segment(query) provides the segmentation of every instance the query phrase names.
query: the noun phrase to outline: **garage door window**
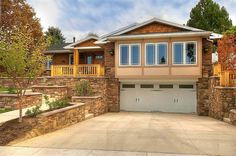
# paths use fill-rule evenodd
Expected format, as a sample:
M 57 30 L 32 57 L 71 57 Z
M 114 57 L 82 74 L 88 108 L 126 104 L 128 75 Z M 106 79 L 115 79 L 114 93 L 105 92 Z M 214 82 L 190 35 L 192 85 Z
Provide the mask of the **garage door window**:
M 142 84 L 141 83 L 140 88 L 154 88 L 154 85 L 152 84 Z
M 135 88 L 135 84 L 124 84 L 123 83 L 122 88 Z
M 166 88 L 173 88 L 173 84 L 161 84 L 160 83 L 159 88 L 163 89 Z
M 179 88 L 186 89 L 193 89 L 194 87 L 194 85 L 182 84 L 184 85 L 179 85 Z

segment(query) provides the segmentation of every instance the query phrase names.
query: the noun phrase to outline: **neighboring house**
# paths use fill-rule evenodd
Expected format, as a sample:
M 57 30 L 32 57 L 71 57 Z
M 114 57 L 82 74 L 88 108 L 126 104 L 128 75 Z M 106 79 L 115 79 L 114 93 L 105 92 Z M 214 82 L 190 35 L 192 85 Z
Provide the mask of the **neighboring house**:
M 112 79 L 116 78 L 120 82 L 119 101 L 119 106 L 117 109 L 129 111 L 152 111 L 175 112 L 181 112 L 185 113 L 198 112 L 198 114 L 204 114 L 204 108 L 207 102 L 208 79 L 212 74 L 212 70 L 211 49 L 212 43 L 209 39 L 211 32 L 198 29 L 170 22 L 155 18 L 142 23 L 135 23 L 110 33 L 99 38 L 92 36 L 64 46 L 63 49 L 54 49 L 45 53 L 53 55 L 52 60 L 51 76 L 72 76 L 76 77 L 83 76 L 98 76 Z

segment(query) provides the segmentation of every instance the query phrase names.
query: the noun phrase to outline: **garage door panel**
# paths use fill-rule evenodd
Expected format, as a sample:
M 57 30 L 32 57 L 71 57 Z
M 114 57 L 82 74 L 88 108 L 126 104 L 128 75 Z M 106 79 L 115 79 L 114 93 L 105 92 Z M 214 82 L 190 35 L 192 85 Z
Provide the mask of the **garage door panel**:
M 121 106 L 121 110 L 132 111 L 153 111 L 168 112 L 189 113 L 196 112 L 196 90 L 194 89 L 184 88 L 180 88 L 176 87 L 178 86 L 177 84 L 175 88 L 163 89 L 161 89 L 157 87 L 153 88 L 140 88 L 140 84 L 136 84 L 134 88 L 130 89 L 121 89 L 120 102 Z M 154 85 L 157 86 L 159 85 Z

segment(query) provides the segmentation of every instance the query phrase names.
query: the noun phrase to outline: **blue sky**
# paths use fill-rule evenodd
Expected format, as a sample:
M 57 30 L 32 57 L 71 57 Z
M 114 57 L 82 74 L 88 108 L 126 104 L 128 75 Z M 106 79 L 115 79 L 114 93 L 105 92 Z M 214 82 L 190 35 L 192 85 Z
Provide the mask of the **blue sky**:
M 68 42 L 72 41 L 73 35 L 78 39 L 82 38 L 86 34 L 90 32 L 94 32 L 100 35 L 104 34 L 119 28 L 130 24 L 134 22 L 140 22 L 156 17 L 178 23 L 183 25 L 189 19 L 189 15 L 191 8 L 195 6 L 199 0 L 27 0 L 31 6 L 35 9 L 37 17 L 39 17 L 42 25 L 45 31 L 49 26 L 54 26 L 59 27 L 62 31 Z M 236 4 L 236 0 L 216 0 L 221 6 L 225 6 L 229 13 L 234 25 L 236 25 L 236 16 L 235 12 Z

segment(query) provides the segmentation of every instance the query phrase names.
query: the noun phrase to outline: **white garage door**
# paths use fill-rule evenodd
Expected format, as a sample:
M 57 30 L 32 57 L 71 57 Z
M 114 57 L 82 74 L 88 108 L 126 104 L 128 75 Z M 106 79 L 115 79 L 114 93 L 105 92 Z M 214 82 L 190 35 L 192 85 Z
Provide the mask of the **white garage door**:
M 168 112 L 191 113 L 196 112 L 196 85 L 193 83 L 188 84 L 184 83 L 174 84 L 169 83 L 167 84 L 144 84 L 126 83 L 121 84 L 120 100 L 120 104 L 121 110 L 128 111 L 153 111 Z

